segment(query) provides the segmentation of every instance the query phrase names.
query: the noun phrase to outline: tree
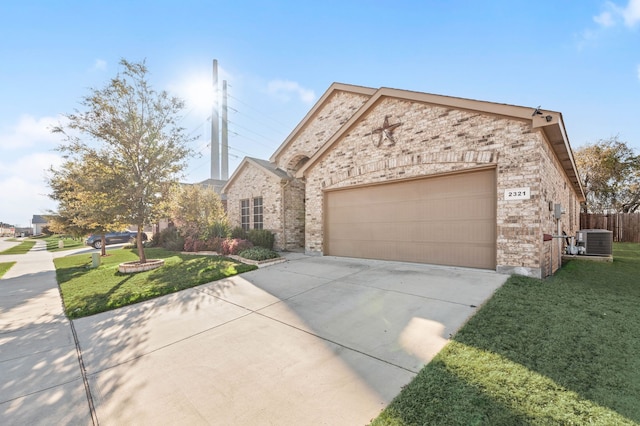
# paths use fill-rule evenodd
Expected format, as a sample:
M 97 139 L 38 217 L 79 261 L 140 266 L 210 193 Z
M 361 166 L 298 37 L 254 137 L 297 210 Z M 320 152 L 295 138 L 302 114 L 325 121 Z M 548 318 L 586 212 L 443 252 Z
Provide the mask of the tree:
M 48 183 L 53 192 L 48 196 L 58 202 L 58 211 L 53 218 L 53 226 L 56 232 L 64 232 L 78 235 L 93 233 L 102 235 L 102 242 L 101 255 L 106 256 L 106 245 L 104 234 L 110 230 L 122 228 L 127 224 L 119 213 L 123 208 L 112 199 L 116 199 L 113 188 L 118 188 L 118 176 L 111 173 L 97 159 L 85 154 L 80 158 L 67 159 L 59 170 L 51 168 Z
M 631 213 L 637 211 L 640 206 L 640 156 L 636 155 L 626 142 L 620 141 L 617 136 L 602 140 L 585 146 L 575 151 L 576 165 L 581 176 L 586 193 L 586 205 L 587 211 L 597 213 L 616 212 Z
M 108 177 L 99 182 L 112 182 L 113 186 L 104 188 L 109 200 L 117 209 L 115 221 L 136 224 L 138 233 L 137 244 L 141 264 L 147 262 L 141 236 L 145 225 L 165 215 L 168 209 L 167 199 L 186 165 L 186 159 L 191 152 L 187 145 L 191 140 L 185 133 L 185 129 L 178 125 L 184 105 L 183 101 L 170 95 L 165 91 L 156 92 L 148 82 L 148 70 L 144 62 L 132 63 L 123 59 L 120 63 L 123 70 L 102 89 L 92 89 L 90 94 L 82 99 L 81 105 L 86 109 L 65 116 L 68 123 L 57 126 L 53 131 L 63 133 L 67 144 L 62 146 L 61 150 L 77 161 L 91 160 L 101 173 L 106 173 Z
M 202 232 L 211 226 L 222 221 L 226 221 L 226 215 L 219 195 L 210 187 L 199 185 L 182 185 L 175 196 L 175 202 L 172 209 L 172 219 L 182 227 Z

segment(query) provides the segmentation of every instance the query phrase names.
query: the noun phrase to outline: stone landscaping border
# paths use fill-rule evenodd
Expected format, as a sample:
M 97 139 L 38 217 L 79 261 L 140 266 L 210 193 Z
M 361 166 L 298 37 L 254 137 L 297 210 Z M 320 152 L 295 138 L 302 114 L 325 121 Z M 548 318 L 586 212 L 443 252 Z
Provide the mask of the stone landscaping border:
M 158 268 L 164 266 L 164 259 L 151 259 L 144 263 L 140 263 L 139 261 L 126 262 L 119 264 L 118 269 L 120 273 L 128 274 L 146 271 Z

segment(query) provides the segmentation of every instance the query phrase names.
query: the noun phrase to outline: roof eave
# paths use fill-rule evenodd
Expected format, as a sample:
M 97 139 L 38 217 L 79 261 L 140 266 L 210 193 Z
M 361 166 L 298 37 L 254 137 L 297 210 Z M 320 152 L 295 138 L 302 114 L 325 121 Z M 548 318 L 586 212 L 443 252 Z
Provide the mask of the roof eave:
M 279 157 L 306 126 L 312 119 L 315 115 L 322 107 L 330 96 L 334 93 L 338 91 L 348 92 L 368 96 L 372 96 L 376 91 L 376 89 L 367 87 L 351 85 L 334 82 L 320 98 L 284 141 L 272 155 L 269 159 L 270 162 L 277 163 Z
M 522 120 L 531 123 L 532 128 L 542 127 L 552 143 L 552 147 L 559 159 L 580 200 L 584 202 L 585 194 L 575 164 L 562 119 L 561 113 L 553 111 L 545 111 L 540 114 L 532 114 L 533 108 L 439 95 L 388 88 L 380 88 L 310 159 L 302 168 L 296 172 L 296 178 L 305 178 L 305 172 L 315 164 L 335 142 L 350 130 L 360 119 L 365 113 L 384 97 L 392 97 L 410 101 L 428 103 L 458 109 L 473 111 L 502 116 L 509 118 Z M 551 117 L 550 121 L 547 117 Z
M 221 192 L 225 195 L 232 183 L 241 173 L 243 169 L 247 166 L 252 165 L 257 167 L 270 175 L 282 180 L 291 180 L 291 177 L 286 176 L 282 176 L 270 169 L 265 167 L 253 158 L 249 157 L 244 157 L 241 163 L 236 169 L 225 185 L 222 187 Z

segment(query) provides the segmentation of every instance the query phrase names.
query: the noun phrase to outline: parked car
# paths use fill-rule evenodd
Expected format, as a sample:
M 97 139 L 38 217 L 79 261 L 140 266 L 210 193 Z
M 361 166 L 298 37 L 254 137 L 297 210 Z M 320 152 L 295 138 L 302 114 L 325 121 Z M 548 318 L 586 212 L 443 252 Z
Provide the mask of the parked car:
M 137 236 L 137 232 L 126 230 L 128 231 L 116 232 L 110 232 L 105 234 L 106 244 L 107 245 L 122 243 L 133 242 L 135 241 Z M 102 234 L 92 234 L 87 237 L 85 241 L 85 245 L 93 246 L 94 248 L 99 249 L 102 247 Z M 147 238 L 145 233 L 142 233 L 142 240 L 146 242 Z

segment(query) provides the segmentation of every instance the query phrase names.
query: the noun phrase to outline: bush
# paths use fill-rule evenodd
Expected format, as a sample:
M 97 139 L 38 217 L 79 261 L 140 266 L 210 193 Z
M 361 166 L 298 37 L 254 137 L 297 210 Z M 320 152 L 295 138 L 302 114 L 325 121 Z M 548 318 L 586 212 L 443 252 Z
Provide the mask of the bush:
M 247 239 L 255 246 L 257 246 L 272 250 L 275 240 L 275 235 L 271 231 L 265 230 L 260 230 L 252 229 L 247 232 Z
M 151 246 L 156 247 L 161 247 L 171 251 L 182 251 L 184 247 L 185 243 L 185 239 L 181 235 L 177 228 L 171 227 L 154 234 L 151 244 Z
M 252 260 L 257 261 L 279 258 L 279 254 L 272 250 L 261 247 L 254 247 L 249 249 L 241 251 L 239 254 L 241 257 Z
M 197 234 L 192 234 L 184 238 L 184 251 L 190 252 L 207 251 L 214 251 L 218 253 L 222 253 L 222 244 L 227 239 L 218 237 L 210 237 L 206 239 L 200 238 Z
M 231 231 L 230 227 L 226 221 L 216 221 L 206 229 L 204 233 L 203 238 L 207 240 L 214 238 L 227 238 L 231 236 Z
M 231 231 L 231 238 L 238 239 L 247 239 L 247 231 L 246 231 L 241 227 L 234 227 Z
M 233 238 L 233 239 L 229 238 L 224 240 L 221 245 L 221 253 L 224 255 L 236 255 L 240 252 L 248 249 L 254 246 L 250 241 L 246 240 L 238 239 Z

